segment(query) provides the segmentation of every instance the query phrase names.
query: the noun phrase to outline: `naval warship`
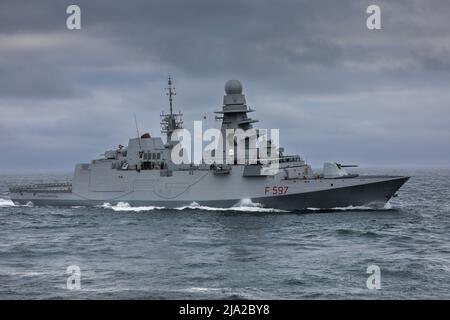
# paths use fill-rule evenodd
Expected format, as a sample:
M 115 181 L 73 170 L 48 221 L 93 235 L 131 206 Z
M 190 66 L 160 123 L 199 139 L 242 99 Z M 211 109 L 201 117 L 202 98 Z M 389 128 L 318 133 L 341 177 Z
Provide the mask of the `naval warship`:
M 148 133 L 129 139 L 128 146 L 119 145 L 116 149 L 105 151 L 101 158 L 86 163 L 76 164 L 72 180 L 68 182 L 59 182 L 12 186 L 10 190 L 10 197 L 15 204 L 23 204 L 69 206 L 90 206 L 125 203 L 131 206 L 153 206 L 171 208 L 195 204 L 212 207 L 233 207 L 247 199 L 258 206 L 286 210 L 298 210 L 310 208 L 328 208 L 366 206 L 382 207 L 395 195 L 397 191 L 409 178 L 405 176 L 373 175 L 359 175 L 348 172 L 345 165 L 334 162 L 324 162 L 322 171 L 316 172 L 298 155 L 286 155 L 283 148 L 278 147 L 275 155 L 271 154 L 271 161 L 277 163 L 277 169 L 268 174 L 264 169 L 264 164 L 260 161 L 234 161 L 224 164 L 209 164 L 204 161 L 195 164 L 175 163 L 170 156 L 177 143 L 171 137 L 175 131 L 183 128 L 182 113 L 173 113 L 173 97 L 175 93 L 172 81 L 169 76 L 167 92 L 169 99 L 169 112 L 161 114 L 162 133 L 166 135 L 165 143 L 161 137 L 153 137 Z M 249 117 L 249 113 L 255 111 L 247 105 L 242 85 L 238 80 L 230 80 L 226 83 L 222 109 L 216 113 L 222 131 L 233 129 L 251 130 L 256 120 Z

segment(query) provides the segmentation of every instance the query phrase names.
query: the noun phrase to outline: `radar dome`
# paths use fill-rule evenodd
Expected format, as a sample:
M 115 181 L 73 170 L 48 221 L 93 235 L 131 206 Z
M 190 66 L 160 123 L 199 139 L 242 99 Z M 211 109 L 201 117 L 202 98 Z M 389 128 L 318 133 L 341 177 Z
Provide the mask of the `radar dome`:
M 228 80 L 225 85 L 225 90 L 226 94 L 242 94 L 243 87 L 240 81 L 238 80 Z

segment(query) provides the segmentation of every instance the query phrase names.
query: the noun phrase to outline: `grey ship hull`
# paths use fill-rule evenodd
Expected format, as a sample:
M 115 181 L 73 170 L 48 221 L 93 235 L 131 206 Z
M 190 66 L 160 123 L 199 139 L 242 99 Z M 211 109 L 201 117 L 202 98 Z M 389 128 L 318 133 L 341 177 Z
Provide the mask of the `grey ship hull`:
M 147 199 L 151 197 L 141 197 L 146 193 L 138 192 L 131 192 L 121 196 L 108 197 L 108 193 L 96 193 L 94 198 L 82 197 L 72 192 L 47 192 L 43 191 L 33 192 L 11 192 L 11 199 L 18 204 L 32 203 L 36 205 L 65 206 L 97 206 L 107 203 L 114 205 L 120 202 L 125 202 L 132 206 L 152 206 L 168 208 L 173 208 L 191 205 L 195 203 L 202 206 L 222 208 L 232 207 L 238 205 L 242 199 L 250 199 L 254 203 L 260 204 L 264 207 L 286 210 L 300 210 L 310 208 L 319 208 L 323 209 L 354 206 L 361 206 L 382 207 L 409 178 L 397 176 L 360 176 L 355 178 L 323 179 L 307 182 L 308 186 L 315 182 L 322 185 L 317 188 L 306 188 L 302 191 L 279 195 L 269 195 L 253 196 L 242 191 L 242 197 L 233 197 L 227 199 L 223 192 L 215 191 L 222 199 L 207 198 L 209 199 L 176 197 L 172 199 Z M 293 183 L 301 186 L 307 183 L 299 179 Z
M 278 197 L 262 198 L 253 199 L 257 202 L 269 207 L 280 207 L 291 210 L 293 209 L 318 208 L 326 209 L 329 208 L 337 208 L 353 206 L 369 206 L 378 208 L 383 206 L 394 196 L 397 191 L 410 177 L 399 177 L 392 179 L 389 177 L 386 181 L 370 183 L 359 185 L 313 192 L 308 192 L 300 194 L 288 195 Z

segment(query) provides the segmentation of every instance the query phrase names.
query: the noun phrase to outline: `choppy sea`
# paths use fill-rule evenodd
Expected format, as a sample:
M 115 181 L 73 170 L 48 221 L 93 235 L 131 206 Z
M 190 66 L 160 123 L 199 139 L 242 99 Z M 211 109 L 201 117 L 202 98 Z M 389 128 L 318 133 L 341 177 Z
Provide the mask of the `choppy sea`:
M 410 179 L 383 209 L 361 207 L 324 210 L 317 208 L 293 212 L 287 212 L 269 208 L 262 208 L 246 199 L 232 208 L 215 208 L 192 205 L 175 209 L 148 207 L 132 207 L 125 203 L 114 206 L 107 204 L 97 207 L 57 207 L 15 206 L 8 197 L 8 187 L 12 184 L 70 179 L 70 175 L 0 175 L 0 299 L 272 299 L 398 299 L 439 298 L 450 299 L 450 169 L 360 169 L 364 173 L 381 173 L 409 175 Z M 68 266 L 76 266 L 80 269 L 79 280 L 80 288 L 73 290 L 67 288 Z M 369 289 L 367 267 L 379 266 L 379 289 Z

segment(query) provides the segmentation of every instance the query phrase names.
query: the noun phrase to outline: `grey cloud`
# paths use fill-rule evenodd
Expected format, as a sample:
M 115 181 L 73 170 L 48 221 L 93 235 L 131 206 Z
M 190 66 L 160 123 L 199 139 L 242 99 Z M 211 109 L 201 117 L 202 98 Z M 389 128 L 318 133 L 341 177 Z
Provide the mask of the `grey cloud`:
M 302 1 L 238 0 L 222 1 L 193 0 L 77 1 L 82 9 L 82 31 L 65 30 L 65 9 L 72 1 L 1 1 L 0 10 L 0 144 L 11 151 L 0 156 L 0 168 L 11 171 L 34 165 L 33 159 L 40 159 L 38 168 L 70 168 L 74 162 L 88 159 L 135 134 L 133 114 L 138 114 L 141 131 L 159 131 L 159 113 L 167 104 L 163 90 L 167 74 L 174 74 L 178 92 L 175 106 L 184 112 L 187 124 L 205 114 L 214 123 L 211 112 L 220 108 L 224 82 L 231 77 L 243 80 L 248 102 L 259 111 L 255 115 L 264 127 L 279 127 L 287 149 L 309 155 L 308 159 L 316 164 L 334 158 L 354 159 L 362 164 L 448 164 L 450 131 L 445 123 L 450 116 L 448 89 L 450 82 L 448 57 L 450 49 L 449 1 L 380 0 L 383 31 L 368 31 L 365 26 L 365 9 L 373 1 Z

